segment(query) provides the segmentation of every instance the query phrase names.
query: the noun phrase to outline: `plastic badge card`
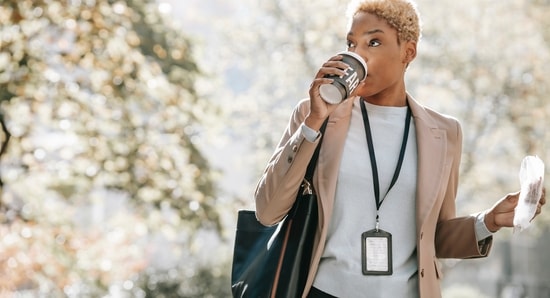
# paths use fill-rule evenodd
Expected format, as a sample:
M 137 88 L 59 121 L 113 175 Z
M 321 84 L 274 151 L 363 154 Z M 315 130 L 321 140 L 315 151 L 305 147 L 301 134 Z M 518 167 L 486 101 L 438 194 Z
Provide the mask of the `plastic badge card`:
M 544 181 L 544 164 L 542 160 L 536 156 L 526 156 L 522 161 L 519 173 L 519 177 L 521 186 L 519 201 L 515 209 L 515 214 L 513 222 L 514 226 L 514 231 L 520 231 L 520 232 L 528 227 L 536 212 L 537 206 L 541 197 Z

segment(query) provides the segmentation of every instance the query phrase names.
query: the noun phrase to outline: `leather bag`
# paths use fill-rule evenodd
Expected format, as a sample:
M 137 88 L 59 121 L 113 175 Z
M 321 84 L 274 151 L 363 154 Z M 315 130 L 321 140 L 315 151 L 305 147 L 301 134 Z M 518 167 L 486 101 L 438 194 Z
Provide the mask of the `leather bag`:
M 279 223 L 273 226 L 264 226 L 256 220 L 255 211 L 249 210 L 239 210 L 238 216 L 233 256 L 231 280 L 233 297 L 286 297 L 300 297 L 303 293 L 309 270 L 311 259 L 314 239 L 318 222 L 318 207 L 317 198 L 311 182 L 321 146 L 319 145 L 310 161 L 303 182 L 300 187 L 295 203 L 285 218 Z M 321 129 L 321 138 L 326 127 L 327 121 L 325 121 Z

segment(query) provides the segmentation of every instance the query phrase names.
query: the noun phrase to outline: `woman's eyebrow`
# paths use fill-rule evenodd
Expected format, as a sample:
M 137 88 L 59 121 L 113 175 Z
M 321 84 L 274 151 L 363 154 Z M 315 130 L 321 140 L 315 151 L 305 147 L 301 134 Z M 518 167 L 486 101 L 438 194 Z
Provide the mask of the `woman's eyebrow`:
M 363 32 L 362 36 L 367 35 L 371 35 L 377 33 L 384 33 L 384 31 L 380 29 L 374 29 L 370 30 Z M 353 36 L 353 32 L 350 32 L 346 35 L 349 36 Z
M 373 29 L 368 31 L 367 31 L 362 34 L 365 35 L 371 35 L 377 33 L 384 33 L 384 31 L 380 29 Z

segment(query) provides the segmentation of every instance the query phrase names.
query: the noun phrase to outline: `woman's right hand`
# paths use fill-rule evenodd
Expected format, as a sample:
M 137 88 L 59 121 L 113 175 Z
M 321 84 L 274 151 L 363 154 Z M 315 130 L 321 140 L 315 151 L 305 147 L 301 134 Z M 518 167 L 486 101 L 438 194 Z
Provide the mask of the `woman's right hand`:
M 340 54 L 332 57 L 324 63 L 317 73 L 309 89 L 310 105 L 310 112 L 305 120 L 305 124 L 310 128 L 318 131 L 325 119 L 337 108 L 338 104 L 329 104 L 323 100 L 320 94 L 319 87 L 324 84 L 331 84 L 334 79 L 326 78 L 324 77 L 328 75 L 335 75 L 340 76 L 345 74 L 345 71 L 349 66 L 345 63 L 341 61 L 343 57 Z

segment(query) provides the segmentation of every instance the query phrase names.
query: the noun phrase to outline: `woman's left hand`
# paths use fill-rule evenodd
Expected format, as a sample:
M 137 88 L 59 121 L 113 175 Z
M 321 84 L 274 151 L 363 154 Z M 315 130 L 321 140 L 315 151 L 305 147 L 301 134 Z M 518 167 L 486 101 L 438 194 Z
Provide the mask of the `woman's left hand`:
M 501 199 L 491 208 L 486 212 L 485 217 L 485 223 L 489 231 L 494 232 L 498 231 L 501 227 L 513 227 L 513 223 L 515 212 L 515 208 L 518 204 L 520 192 L 516 192 L 508 195 Z M 538 203 L 536 211 L 533 219 L 542 212 L 542 207 L 546 202 L 545 193 L 545 189 L 543 186 L 541 197 Z

